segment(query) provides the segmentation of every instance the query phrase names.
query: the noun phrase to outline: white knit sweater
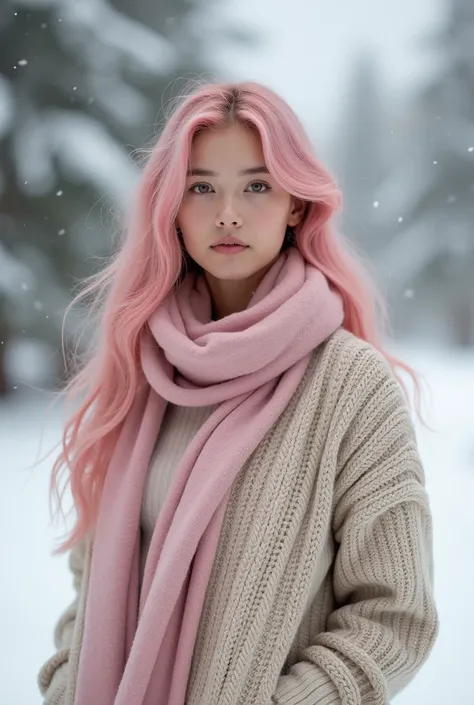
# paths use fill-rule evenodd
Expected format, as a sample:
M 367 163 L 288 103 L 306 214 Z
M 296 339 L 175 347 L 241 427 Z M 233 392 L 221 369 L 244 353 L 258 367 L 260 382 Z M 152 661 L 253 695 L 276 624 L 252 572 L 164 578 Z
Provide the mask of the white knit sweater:
M 217 405 L 201 407 L 183 407 L 168 403 L 151 460 L 142 504 L 141 519 L 142 542 L 141 546 L 140 577 L 142 578 L 147 554 L 157 519 L 176 471 L 188 445 Z

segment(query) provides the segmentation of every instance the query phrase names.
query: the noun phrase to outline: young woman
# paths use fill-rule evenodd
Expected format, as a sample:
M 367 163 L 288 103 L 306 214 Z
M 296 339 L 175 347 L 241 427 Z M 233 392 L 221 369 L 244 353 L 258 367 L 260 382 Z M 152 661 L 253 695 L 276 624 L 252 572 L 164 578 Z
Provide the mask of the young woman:
M 383 705 L 409 682 L 428 657 L 438 630 L 433 584 L 431 515 L 411 418 L 397 376 L 403 365 L 383 350 L 376 324 L 375 295 L 360 265 L 331 225 L 341 197 L 333 180 L 316 158 L 303 128 L 290 107 L 272 91 L 257 83 L 203 85 L 176 106 L 147 162 L 126 239 L 112 261 L 84 292 L 95 292 L 103 302 L 97 345 L 67 391 L 83 393 L 82 403 L 64 428 L 63 449 L 53 468 L 53 489 L 61 469 L 67 468 L 77 515 L 76 525 L 60 550 L 68 550 L 78 596 L 61 618 L 55 630 L 57 653 L 40 669 L 39 684 L 47 705 Z

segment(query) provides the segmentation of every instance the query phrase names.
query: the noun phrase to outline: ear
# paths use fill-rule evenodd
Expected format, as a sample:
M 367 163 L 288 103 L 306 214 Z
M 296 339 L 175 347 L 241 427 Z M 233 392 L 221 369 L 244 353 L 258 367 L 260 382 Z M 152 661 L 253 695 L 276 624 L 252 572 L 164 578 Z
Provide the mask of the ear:
M 294 226 L 300 223 L 303 218 L 305 214 L 306 209 L 306 205 L 304 201 L 298 198 L 292 197 L 292 202 L 290 211 L 288 216 L 287 225 Z

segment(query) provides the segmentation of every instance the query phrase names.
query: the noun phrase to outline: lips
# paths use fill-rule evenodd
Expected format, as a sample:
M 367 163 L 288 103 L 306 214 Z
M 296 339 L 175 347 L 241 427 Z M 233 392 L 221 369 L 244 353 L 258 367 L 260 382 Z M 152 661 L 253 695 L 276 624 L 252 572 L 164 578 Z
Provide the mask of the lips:
M 226 235 L 216 242 L 212 247 L 223 246 L 235 246 L 246 247 L 248 246 L 237 238 L 234 239 L 232 235 Z

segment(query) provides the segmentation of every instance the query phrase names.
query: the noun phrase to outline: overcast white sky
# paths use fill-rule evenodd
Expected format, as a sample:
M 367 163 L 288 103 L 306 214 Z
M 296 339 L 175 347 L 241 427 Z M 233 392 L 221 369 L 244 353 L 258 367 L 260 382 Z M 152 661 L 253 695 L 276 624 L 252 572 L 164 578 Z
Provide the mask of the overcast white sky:
M 355 51 L 360 47 L 372 48 L 381 63 L 380 69 L 385 91 L 402 94 L 431 73 L 432 60 L 427 49 L 420 46 L 420 38 L 439 24 L 447 4 L 446 0 L 329 0 L 219 0 L 220 14 L 258 30 L 268 38 L 264 45 L 253 50 L 218 47 L 219 65 L 232 77 L 239 79 L 249 78 L 262 81 L 282 94 L 298 113 L 313 136 L 319 130 L 323 136 L 329 131 L 333 120 L 339 118 L 338 109 L 347 84 L 348 74 Z

